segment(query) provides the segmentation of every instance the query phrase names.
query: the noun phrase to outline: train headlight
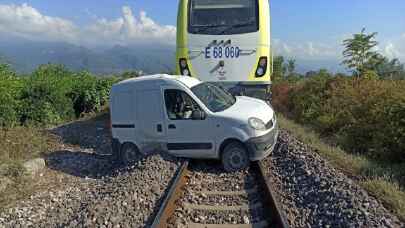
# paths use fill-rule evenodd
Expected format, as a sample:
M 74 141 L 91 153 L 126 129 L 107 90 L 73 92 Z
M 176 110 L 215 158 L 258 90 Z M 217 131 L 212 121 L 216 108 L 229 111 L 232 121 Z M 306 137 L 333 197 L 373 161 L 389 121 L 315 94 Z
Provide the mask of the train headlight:
M 189 76 L 189 70 L 188 69 L 184 69 L 182 72 L 183 76 Z
M 183 68 L 187 68 L 187 61 L 185 59 L 181 59 L 180 62 L 180 67 Z
M 259 76 L 263 76 L 264 74 L 264 69 L 261 67 L 259 67 L 256 72 L 257 75 Z
M 259 66 L 264 68 L 265 67 L 267 66 L 267 58 L 263 57 L 265 58 L 261 57 L 263 58 L 260 58 L 259 62 Z
M 181 58 L 179 61 L 180 73 L 184 76 L 191 76 L 187 61 L 185 58 Z
M 268 62 L 268 58 L 266 57 L 260 57 L 257 68 L 256 73 L 256 77 L 262 77 L 266 74 Z

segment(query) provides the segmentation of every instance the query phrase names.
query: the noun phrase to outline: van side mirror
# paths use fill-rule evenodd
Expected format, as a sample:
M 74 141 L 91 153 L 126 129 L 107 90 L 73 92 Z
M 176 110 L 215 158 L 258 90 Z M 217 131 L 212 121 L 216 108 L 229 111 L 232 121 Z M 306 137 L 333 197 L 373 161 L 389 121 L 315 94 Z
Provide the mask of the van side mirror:
M 204 111 L 198 110 L 194 110 L 192 113 L 192 120 L 202 120 L 206 119 L 206 113 Z

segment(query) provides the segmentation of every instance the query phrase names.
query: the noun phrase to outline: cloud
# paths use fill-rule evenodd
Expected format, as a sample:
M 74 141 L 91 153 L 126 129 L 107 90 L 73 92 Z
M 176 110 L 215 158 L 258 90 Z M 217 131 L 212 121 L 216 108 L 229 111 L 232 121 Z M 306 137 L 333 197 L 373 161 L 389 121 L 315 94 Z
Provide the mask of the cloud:
M 378 52 L 389 58 L 397 58 L 401 60 L 403 63 L 405 60 L 405 34 L 401 35 L 388 40 L 386 40 L 380 43 L 380 45 L 376 48 Z
M 328 43 L 316 42 L 310 41 L 306 41 L 298 43 L 287 42 L 279 39 L 273 39 L 273 45 L 274 51 L 276 55 L 281 55 L 298 59 L 313 60 L 327 60 L 334 59 L 339 61 L 343 58 L 342 54 L 343 50 L 342 41 L 350 36 L 346 35 L 342 35 L 340 38 L 330 39 Z M 380 44 L 373 49 L 378 52 L 391 59 L 394 58 L 399 58 L 403 62 L 405 62 L 405 34 L 403 34 L 391 39 L 377 39 L 381 40 Z
M 74 41 L 77 37 L 78 28 L 70 21 L 55 17 L 51 17 L 43 15 L 37 10 L 26 4 L 19 5 L 21 6 L 13 5 L 0 5 L 0 32 L 3 36 L 8 34 L 25 38 L 36 40 L 56 40 L 62 38 L 66 41 Z
M 0 4 L 0 33 L 2 36 L 19 37 L 39 41 L 60 41 L 89 46 L 122 44 L 125 45 L 150 43 L 167 44 L 173 45 L 175 43 L 176 27 L 169 25 L 159 25 L 154 20 L 147 16 L 147 12 L 141 11 L 138 17 L 134 15 L 130 7 L 126 6 L 122 7 L 122 16 L 116 19 L 108 20 L 104 18 L 100 18 L 93 14 L 91 23 L 85 26 L 78 26 L 73 22 L 62 18 L 46 16 L 28 4 L 16 5 L 4 5 Z M 88 10 L 87 14 L 92 14 Z
M 328 44 L 309 41 L 300 43 L 289 43 L 282 41 L 279 39 L 274 39 L 273 42 L 274 51 L 276 55 L 284 55 L 290 57 L 301 59 L 329 59 L 333 58 L 336 59 L 340 57 L 341 52 L 341 48 L 338 43 Z
M 400 55 L 399 52 L 396 47 L 392 42 L 389 42 L 385 47 L 383 51 L 384 54 L 389 58 L 395 58 L 399 56 Z

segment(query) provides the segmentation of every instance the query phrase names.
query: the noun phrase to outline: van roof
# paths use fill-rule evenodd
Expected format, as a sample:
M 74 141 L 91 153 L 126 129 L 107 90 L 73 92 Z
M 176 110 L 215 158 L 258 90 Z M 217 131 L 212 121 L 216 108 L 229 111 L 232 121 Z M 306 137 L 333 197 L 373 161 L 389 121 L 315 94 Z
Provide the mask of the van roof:
M 159 80 L 167 82 L 170 84 L 170 82 L 176 81 L 181 83 L 189 88 L 191 88 L 201 83 L 198 79 L 187 76 L 178 76 L 163 74 L 158 74 L 154 75 L 150 75 L 133 78 L 122 81 L 116 84 L 117 85 L 125 85 L 137 83 L 142 82 L 153 81 L 157 81 Z

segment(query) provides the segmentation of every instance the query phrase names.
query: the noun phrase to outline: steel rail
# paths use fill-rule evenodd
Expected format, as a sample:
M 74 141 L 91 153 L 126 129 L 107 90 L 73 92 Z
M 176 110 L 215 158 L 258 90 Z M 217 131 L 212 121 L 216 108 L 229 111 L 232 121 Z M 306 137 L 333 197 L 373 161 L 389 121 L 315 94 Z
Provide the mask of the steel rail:
M 188 171 L 189 162 L 185 161 L 182 165 L 176 174 L 175 178 L 156 216 L 152 225 L 153 228 L 163 228 L 168 227 L 170 222 L 169 219 L 171 219 L 178 205 L 177 206 L 178 201 L 184 192 L 184 189 L 187 181 L 189 170 Z M 265 170 L 263 166 L 260 162 L 254 162 L 250 167 L 254 172 L 258 174 L 258 180 L 262 186 L 263 192 L 263 205 L 271 210 L 265 210 L 266 215 L 269 219 L 269 227 L 283 228 L 287 228 L 289 227 L 285 216 L 281 209 L 282 209 L 276 193 L 274 190 L 273 183 L 267 178 L 265 174 Z

